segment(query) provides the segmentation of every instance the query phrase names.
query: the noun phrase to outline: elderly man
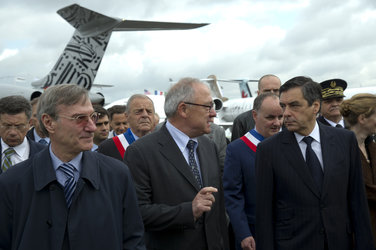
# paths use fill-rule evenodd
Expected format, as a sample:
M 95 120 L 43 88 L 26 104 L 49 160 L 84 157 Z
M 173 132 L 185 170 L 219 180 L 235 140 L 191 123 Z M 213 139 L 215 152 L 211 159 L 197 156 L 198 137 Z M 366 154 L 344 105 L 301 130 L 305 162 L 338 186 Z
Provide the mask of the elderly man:
M 32 113 L 30 121 L 30 123 L 32 126 L 32 128 L 28 131 L 26 136 L 31 140 L 38 142 L 41 144 L 46 145 L 49 143 L 49 137 L 46 136 L 41 129 L 40 126 L 39 122 L 37 118 L 37 109 L 39 98 L 40 97 L 35 97 L 37 98 L 32 99 L 30 103 L 32 108 Z
M 127 130 L 128 126 L 125 113 L 126 109 L 126 105 L 115 105 L 108 109 L 109 118 L 110 122 L 110 128 L 111 130 L 109 134 L 109 138 L 119 135 L 123 133 Z
M 216 114 L 213 108 L 213 101 L 208 87 L 197 79 L 189 78 L 183 78 L 169 90 L 166 96 L 164 108 L 168 121 L 158 130 L 151 134 L 140 139 L 129 146 L 123 161 L 129 166 L 135 181 L 139 204 L 145 227 L 145 239 L 148 249 L 182 250 L 189 249 L 228 249 L 228 244 L 221 177 L 218 157 L 215 145 L 209 138 L 200 135 L 210 133 L 210 126 Z
M 101 106 L 97 105 L 93 105 L 94 111 L 98 113 L 98 120 L 96 123 L 96 129 L 94 133 L 93 142 L 93 146 L 92 151 L 96 151 L 98 147 L 102 142 L 108 138 L 109 132 L 109 119 L 107 110 Z
M 351 131 L 326 126 L 316 122 L 316 116 L 320 109 L 321 91 L 320 85 L 309 78 L 300 76 L 290 79 L 280 87 L 280 103 L 283 110 L 284 125 L 286 129 L 258 144 L 256 155 L 256 241 L 258 250 L 268 250 L 272 249 L 287 250 L 330 250 L 335 249 L 348 250 L 353 249 L 374 250 L 367 204 L 360 162 L 360 157 L 356 137 Z
M 44 148 L 45 146 L 34 142 L 33 140 L 27 138 L 26 135 L 28 131 L 32 112 L 30 102 L 21 96 L 9 96 L 0 99 L 0 138 L 1 142 L 0 147 L 1 156 L 0 154 L 1 165 L 0 174 L 8 170 L 12 166 L 34 156 L 38 152 Z
M 320 83 L 322 90 L 321 89 L 322 96 L 322 100 L 320 113 L 321 115 L 316 120 L 320 122 L 325 125 L 342 128 L 345 126 L 344 121 L 340 112 L 340 105 L 342 104 L 344 96 L 344 90 L 346 89 L 347 85 L 346 81 L 339 79 L 331 79 Z
M 38 108 L 38 116 L 42 129 L 50 138 L 50 145 L 30 159 L 15 166 L 0 176 L 0 249 L 36 249 L 40 250 L 63 249 L 89 249 L 93 250 L 114 249 L 145 249 L 143 242 L 143 228 L 142 221 L 138 208 L 136 195 L 130 172 L 126 166 L 118 161 L 106 156 L 90 151 L 93 144 L 93 135 L 98 115 L 94 111 L 86 90 L 76 85 L 70 84 L 51 86 L 42 94 Z
M 155 113 L 153 101 L 147 96 L 142 94 L 135 94 L 130 97 L 127 103 L 126 112 L 126 119 L 128 123 L 129 127 L 123 134 L 110 138 L 101 143 L 98 148 L 98 152 L 105 154 L 123 162 L 124 154 L 128 146 L 141 137 L 145 135 L 150 133 L 154 128 L 154 120 L 155 122 L 154 113 Z
M 255 170 L 254 166 L 257 147 L 258 143 L 280 131 L 282 124 L 282 109 L 280 106 L 278 96 L 270 92 L 266 92 L 259 95 L 255 98 L 252 112 L 255 123 L 255 128 L 246 133 L 244 136 L 230 143 L 227 148 L 224 172 L 223 180 L 226 209 L 230 219 L 236 240 L 235 245 L 235 249 L 243 249 L 252 250 L 256 249 L 254 237 L 255 233 L 255 207 L 256 203 L 255 190 L 256 185 Z
M 233 123 L 232 130 L 232 134 L 231 141 L 233 141 L 242 136 L 254 127 L 255 121 L 253 120 L 252 109 L 241 114 L 236 117 Z M 267 92 L 271 92 L 277 95 L 279 94 L 279 89 L 281 85 L 281 83 L 280 79 L 276 76 L 271 74 L 268 74 L 261 77 L 258 82 L 258 88 L 257 95 Z

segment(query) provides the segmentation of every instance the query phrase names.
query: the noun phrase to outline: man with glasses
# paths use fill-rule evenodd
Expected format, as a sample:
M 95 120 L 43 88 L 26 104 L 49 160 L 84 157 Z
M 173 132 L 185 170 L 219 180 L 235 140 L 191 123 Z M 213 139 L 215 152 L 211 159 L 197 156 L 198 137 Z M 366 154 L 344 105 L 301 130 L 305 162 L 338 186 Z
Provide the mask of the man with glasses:
M 29 125 L 32 112 L 30 102 L 22 96 L 9 96 L 0 99 L 0 137 L 1 141 L 0 148 L 1 156 L 0 154 L 1 164 L 0 174 L 8 170 L 10 167 L 31 157 L 45 147 L 44 145 L 38 144 L 33 141 L 28 139 L 26 135 L 29 129 Z
M 127 103 L 126 109 L 125 111 L 126 117 L 129 127 L 125 132 L 121 134 L 108 139 L 103 142 L 99 146 L 97 151 L 104 154 L 112 157 L 121 161 L 123 161 L 124 155 L 126 151 L 127 147 L 135 141 L 149 133 L 153 130 L 155 121 L 154 114 L 155 113 L 153 101 L 147 96 L 142 94 L 135 94 L 130 97 Z
M 89 249 L 93 250 L 112 249 L 145 249 L 143 242 L 143 226 L 137 203 L 137 199 L 129 169 L 122 163 L 109 157 L 90 151 L 93 145 L 93 136 L 98 115 L 93 108 L 86 90 L 74 84 L 63 84 L 50 87 L 41 95 L 37 113 L 42 129 L 50 138 L 50 145 L 32 158 L 15 166 L 0 176 L 0 249 L 36 249 L 40 250 L 59 249 Z
M 210 133 L 210 126 L 216 114 L 209 88 L 197 79 L 191 78 L 183 78 L 168 91 L 165 100 L 164 108 L 167 118 L 166 123 L 158 130 L 136 141 L 128 147 L 123 160 L 129 167 L 135 181 L 139 204 L 145 227 L 145 239 L 148 249 L 182 250 L 187 249 L 228 249 L 227 229 L 225 218 L 223 191 L 217 150 L 213 142 L 208 138 L 201 135 Z
M 98 120 L 96 123 L 96 129 L 94 133 L 93 142 L 93 146 L 91 150 L 93 151 L 97 151 L 98 147 L 98 145 L 108 138 L 110 125 L 109 127 L 109 119 L 107 110 L 101 106 L 97 105 L 93 105 L 94 109 L 98 114 Z

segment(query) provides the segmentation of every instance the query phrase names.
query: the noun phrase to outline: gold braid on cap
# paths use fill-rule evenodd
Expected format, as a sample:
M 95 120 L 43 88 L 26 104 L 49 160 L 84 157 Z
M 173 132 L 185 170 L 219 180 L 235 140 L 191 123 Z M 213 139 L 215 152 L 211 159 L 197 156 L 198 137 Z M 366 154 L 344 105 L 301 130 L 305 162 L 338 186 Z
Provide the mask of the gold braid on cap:
M 343 88 L 339 86 L 338 86 L 334 88 L 328 88 L 322 89 L 322 98 L 324 99 L 332 97 L 343 96 Z

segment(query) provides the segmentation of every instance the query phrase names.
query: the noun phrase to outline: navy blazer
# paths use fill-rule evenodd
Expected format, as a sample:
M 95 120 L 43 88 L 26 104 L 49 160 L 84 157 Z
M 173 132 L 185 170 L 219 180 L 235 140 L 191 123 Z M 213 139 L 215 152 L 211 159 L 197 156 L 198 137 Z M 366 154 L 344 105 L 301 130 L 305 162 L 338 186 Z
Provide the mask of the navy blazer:
M 227 147 L 226 156 L 223 179 L 224 190 L 226 210 L 230 218 L 234 233 L 238 249 L 241 249 L 240 244 L 243 239 L 249 236 L 253 236 L 251 229 L 254 230 L 255 220 L 255 212 L 256 194 L 255 189 L 256 185 L 255 168 L 254 162 L 256 154 L 244 141 L 239 138 L 232 142 Z
M 35 142 L 32 140 L 28 138 L 27 139 L 30 146 L 29 158 L 31 158 L 37 153 L 47 147 L 45 145 Z M 1 142 L 0 145 L 0 162 L 2 162 L 2 151 Z M 2 171 L 0 167 L 0 174 L 2 174 Z
M 81 172 L 70 208 L 67 208 L 63 188 L 56 180 L 56 175 L 49 152 L 49 148 L 47 147 L 32 158 L 16 165 L 0 176 L 0 235 L 0 249 L 12 249 L 27 250 L 31 249 L 46 250 L 62 250 L 63 246 L 70 245 L 70 250 L 87 249 L 95 250 L 112 249 L 145 249 L 142 238 L 144 229 L 137 204 L 137 199 L 132 180 L 128 167 L 114 159 L 95 152 L 87 151 L 83 152 Z
M 187 162 L 164 124 L 162 128 L 137 140 L 128 147 L 124 157 L 124 162 L 128 165 L 135 180 L 139 204 L 145 227 L 145 240 L 148 249 L 180 250 L 191 249 L 228 249 L 228 243 L 222 182 L 216 147 L 210 139 L 204 136 L 198 137 L 198 145 L 197 150 L 200 166 L 203 185 L 216 187 L 218 192 L 214 193 L 215 201 L 210 211 L 206 212 L 201 218 L 194 222 L 192 207 L 192 202 L 199 191 L 199 187 Z
M 356 137 L 351 131 L 335 128 L 318 123 L 319 127 L 324 170 L 324 178 L 321 192 L 316 185 L 309 171 L 293 132 L 285 130 L 265 140 L 258 145 L 256 156 L 256 242 L 258 250 L 268 250 L 272 249 L 287 250 L 323 250 L 326 241 L 329 249 L 335 249 L 348 250 L 353 249 L 353 240 L 357 249 L 366 250 L 374 250 L 373 245 L 368 209 L 360 162 L 360 156 Z

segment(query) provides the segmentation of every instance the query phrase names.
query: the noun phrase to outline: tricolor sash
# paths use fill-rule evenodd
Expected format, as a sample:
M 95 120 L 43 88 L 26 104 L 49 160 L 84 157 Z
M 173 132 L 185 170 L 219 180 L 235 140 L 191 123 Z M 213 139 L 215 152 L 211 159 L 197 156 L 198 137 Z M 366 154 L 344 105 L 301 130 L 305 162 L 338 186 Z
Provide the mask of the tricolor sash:
M 122 158 L 124 158 L 124 155 L 127 147 L 135 141 L 135 139 L 129 127 L 127 130 L 127 131 L 120 135 L 116 136 L 112 138 Z
M 252 129 L 243 136 L 240 139 L 244 141 L 249 148 L 253 151 L 256 152 L 257 147 L 258 143 L 259 143 L 264 139 L 262 135 L 255 131 L 257 130 Z

